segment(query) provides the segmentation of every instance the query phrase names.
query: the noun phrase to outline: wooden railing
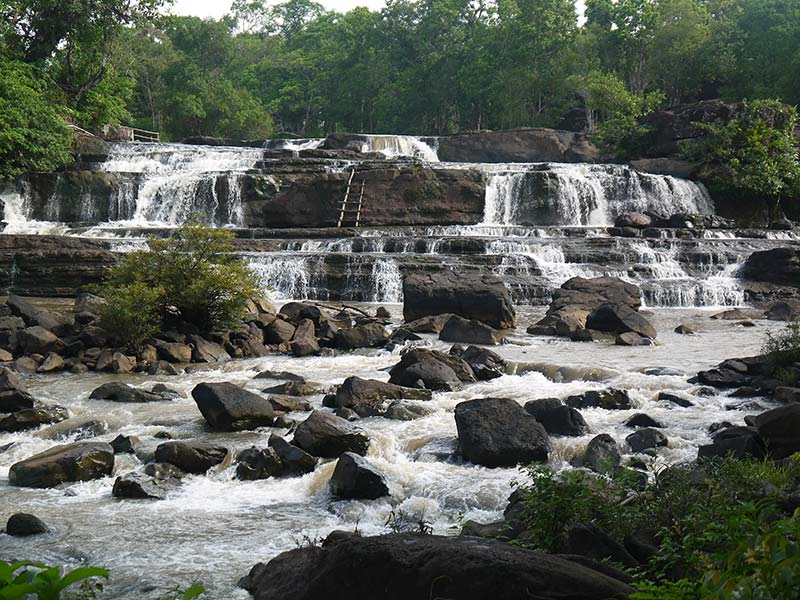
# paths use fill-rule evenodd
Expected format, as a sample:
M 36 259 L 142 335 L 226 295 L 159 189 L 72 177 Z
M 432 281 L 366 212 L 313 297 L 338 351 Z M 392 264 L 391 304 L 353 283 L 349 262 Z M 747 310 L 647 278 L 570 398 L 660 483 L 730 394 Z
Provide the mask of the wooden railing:
M 147 142 L 155 143 L 160 142 L 160 133 L 158 132 L 134 128 L 126 128 L 131 130 L 132 141 Z

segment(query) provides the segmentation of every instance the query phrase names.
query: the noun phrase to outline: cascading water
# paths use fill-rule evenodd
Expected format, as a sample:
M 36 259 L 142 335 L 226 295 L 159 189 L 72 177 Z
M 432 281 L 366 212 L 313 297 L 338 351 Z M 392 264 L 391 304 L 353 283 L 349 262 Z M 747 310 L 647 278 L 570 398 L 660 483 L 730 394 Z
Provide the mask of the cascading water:
M 390 159 L 401 157 L 405 157 L 416 158 L 428 162 L 439 162 L 435 141 L 433 146 L 419 138 L 414 136 L 392 135 L 365 135 L 366 141 L 362 147 L 362 152 L 378 152 Z
M 660 214 L 689 213 L 713 214 L 713 205 L 706 189 L 700 184 L 668 176 L 643 173 L 626 166 L 613 165 L 561 164 L 534 164 L 530 165 L 507 165 L 486 167 L 488 179 L 483 225 L 594 226 L 609 226 L 620 213 L 635 211 L 648 211 Z

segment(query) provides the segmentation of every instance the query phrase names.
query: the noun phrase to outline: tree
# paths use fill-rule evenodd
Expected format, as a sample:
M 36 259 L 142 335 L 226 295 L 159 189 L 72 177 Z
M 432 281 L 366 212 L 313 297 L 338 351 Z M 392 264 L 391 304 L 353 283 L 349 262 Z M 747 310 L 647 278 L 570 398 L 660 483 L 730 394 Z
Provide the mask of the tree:
M 118 266 L 111 270 L 104 285 L 103 293 L 110 302 L 108 311 L 138 319 L 125 330 L 139 333 L 139 337 L 151 324 L 150 318 L 134 313 L 135 307 L 129 304 L 132 291 L 141 286 L 148 288 L 154 296 L 147 295 L 148 303 L 145 312 L 154 304 L 158 304 L 159 325 L 163 326 L 175 321 L 186 321 L 205 331 L 230 326 L 241 316 L 247 300 L 257 295 L 256 278 L 243 261 L 233 254 L 232 232 L 208 227 L 196 218 L 179 227 L 168 239 L 149 238 L 147 249 L 127 254 Z M 126 342 L 136 341 L 131 337 Z
M 22 62 L 8 59 L 0 53 L 0 180 L 14 178 L 25 172 L 52 170 L 68 161 L 71 138 L 66 122 L 60 113 L 49 101 L 45 86 L 35 68 Z
M 725 121 L 699 125 L 708 133 L 703 143 L 686 148 L 686 156 L 699 162 L 705 178 L 723 190 L 744 195 L 751 198 L 767 198 L 773 207 L 774 217 L 780 216 L 782 198 L 793 197 L 800 193 L 800 160 L 798 156 L 798 142 L 795 136 L 797 117 L 796 109 L 774 100 L 744 101 L 737 115 Z

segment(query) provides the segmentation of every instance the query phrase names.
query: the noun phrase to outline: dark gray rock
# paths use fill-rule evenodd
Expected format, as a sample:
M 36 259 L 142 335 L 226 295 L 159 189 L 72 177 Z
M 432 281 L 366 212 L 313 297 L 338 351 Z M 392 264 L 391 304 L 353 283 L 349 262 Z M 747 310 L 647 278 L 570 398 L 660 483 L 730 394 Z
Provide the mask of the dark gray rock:
M 471 462 L 489 467 L 507 467 L 534 462 L 546 462 L 551 447 L 548 435 L 544 428 L 515 401 L 508 399 L 487 398 L 467 401 L 457 404 L 455 410 L 455 417 L 460 447 L 465 458 Z
M 694 406 L 694 403 L 682 396 L 674 393 L 668 392 L 659 392 L 657 399 L 660 401 L 666 401 L 676 405 L 684 408 Z
M 24 537 L 47 533 L 50 531 L 46 524 L 40 519 L 33 514 L 21 513 L 15 513 L 8 518 L 5 531 L 9 535 L 15 537 Z
M 617 443 L 609 434 L 599 434 L 590 441 L 583 456 L 576 463 L 577 466 L 583 466 L 597 472 L 606 472 L 618 466 L 621 461 L 621 457 Z
M 64 351 L 65 345 L 55 334 L 40 326 L 36 325 L 25 329 L 19 332 L 19 342 L 22 349 L 27 355 L 36 354 L 46 355 L 52 353 L 60 354 Z
M 505 360 L 497 354 L 487 349 L 472 345 L 465 349 L 455 344 L 450 350 L 450 354 L 458 357 L 467 363 L 472 370 L 476 378 L 480 381 L 485 381 L 501 377 L 506 373 L 507 364 Z
M 112 489 L 112 496 L 116 498 L 125 499 L 162 499 L 166 498 L 167 492 L 165 485 L 161 481 L 149 476 L 137 473 L 129 473 L 117 478 Z
M 336 391 L 334 407 L 339 408 L 348 408 L 354 411 L 362 417 L 371 416 L 385 412 L 385 401 L 402 399 L 429 400 L 431 396 L 431 392 L 427 390 L 408 388 L 375 380 L 366 380 L 355 376 L 347 378 Z
M 283 464 L 276 451 L 272 448 L 257 448 L 254 446 L 239 453 L 237 457 L 236 475 L 239 480 L 255 480 L 264 479 L 278 475 L 283 471 Z
M 362 455 L 366 454 L 369 443 L 369 439 L 363 432 L 346 421 L 332 414 L 314 410 L 307 419 L 298 425 L 294 437 L 294 443 L 311 455 L 326 458 L 336 458 L 345 452 L 352 452 Z
M 207 340 L 198 335 L 191 335 L 187 337 L 192 347 L 192 361 L 198 363 L 220 363 L 230 360 L 230 356 L 221 345 Z
M 393 402 L 387 409 L 383 416 L 388 419 L 394 420 L 407 421 L 425 417 L 433 413 L 433 409 L 414 403 L 399 400 Z
M 269 437 L 268 447 L 274 450 L 281 462 L 282 466 L 280 476 L 296 476 L 306 474 L 314 471 L 319 460 L 312 456 L 300 448 L 287 442 L 284 438 L 273 434 Z
M 648 449 L 667 446 L 668 441 L 665 435 L 656 429 L 652 428 L 643 428 L 627 436 L 626 441 L 634 452 L 638 453 Z
M 9 483 L 15 486 L 41 488 L 48 488 L 67 482 L 86 481 L 111 475 L 114 464 L 114 452 L 109 444 L 101 442 L 78 442 L 65 445 L 57 446 L 12 465 L 9 472 Z
M 403 313 L 405 321 L 413 321 L 423 317 L 451 313 L 468 319 L 480 321 L 496 329 L 510 328 L 514 326 L 515 313 L 509 292 L 501 279 L 493 275 L 459 273 L 449 270 L 443 270 L 432 273 L 417 273 L 407 276 L 403 281 L 404 303 Z
M 5 413 L 10 413 L 33 408 L 35 404 L 34 399 L 24 386 L 20 382 L 16 374 L 11 370 L 4 367 L 0 367 L 0 412 Z
M 638 566 L 639 562 L 629 554 L 623 545 L 616 541 L 604 531 L 593 524 L 577 524 L 568 531 L 560 551 L 565 554 L 578 555 L 600 561 L 608 560 L 614 563 L 623 565 L 630 568 Z
M 225 447 L 197 441 L 169 441 L 159 445 L 155 452 L 155 462 L 169 463 L 188 473 L 197 474 L 204 474 L 211 468 L 223 462 L 227 457 L 229 451 Z
M 390 382 L 401 386 L 413 388 L 423 388 L 436 391 L 453 391 L 461 388 L 464 383 L 470 383 L 477 380 L 470 366 L 461 358 L 447 355 L 437 351 L 422 349 L 413 349 L 403 354 L 399 363 L 390 369 Z
M 766 456 L 766 447 L 755 427 L 745 427 L 735 426 L 722 429 L 713 434 L 711 444 L 703 445 L 698 448 L 698 459 L 729 456 L 739 459 L 749 457 L 760 459 Z
M 439 339 L 445 342 L 487 345 L 496 345 L 502 342 L 502 336 L 499 331 L 479 321 L 466 319 L 458 315 L 453 315 L 445 324 L 439 335 Z
M 228 382 L 220 383 L 200 383 L 192 391 L 192 395 L 201 413 L 212 429 L 219 431 L 238 431 L 273 425 L 274 417 L 274 410 L 269 400 L 245 389 Z
M 90 399 L 105 400 L 128 403 L 140 403 L 147 402 L 164 401 L 165 397 L 159 394 L 154 393 L 141 390 L 120 382 L 110 382 L 104 384 L 92 391 L 89 397 Z
M 340 499 L 376 499 L 388 495 L 389 491 L 384 476 L 373 467 L 367 460 L 356 454 L 349 452 L 345 452 L 339 458 L 329 483 L 330 490 L 333 496 Z
M 767 411 L 753 418 L 753 422 L 760 436 L 765 442 L 771 456 L 776 459 L 780 459 L 790 456 L 796 452 L 800 451 L 800 404 L 794 403 Z
M 21 410 L 0 418 L 0 431 L 15 432 L 36 428 L 42 425 L 56 423 L 66 420 L 69 415 L 67 409 L 62 406 L 53 405 L 49 406 L 41 406 L 34 408 Z
M 266 564 L 257 564 L 240 584 L 258 600 L 290 599 L 295 600 L 372 600 L 379 589 L 381 600 L 406 600 L 436 597 L 443 598 L 485 600 L 492 598 L 512 599 L 535 598 L 539 600 L 606 600 L 612 598 L 625 598 L 633 591 L 626 583 L 564 557 L 541 554 L 521 547 L 483 538 L 405 534 L 393 534 L 376 537 L 346 536 L 324 547 L 305 547 L 283 553 Z
M 386 343 L 389 338 L 389 334 L 381 323 L 369 323 L 362 325 L 356 326 L 349 329 L 339 329 L 334 336 L 334 347 L 347 350 L 361 348 L 381 347 Z
M 576 409 L 595 408 L 602 408 L 608 410 L 627 410 L 632 408 L 631 400 L 626 390 L 612 388 L 608 388 L 610 389 L 597 391 L 597 390 L 588 391 L 580 395 L 570 396 L 564 401 L 566 405 Z
M 115 454 L 135 454 L 137 449 L 141 447 L 141 443 L 138 437 L 134 436 L 123 435 L 119 434 L 110 442 Z
M 657 333 L 654 327 L 640 313 L 623 303 L 605 303 L 596 308 L 587 316 L 586 328 L 600 331 L 613 333 L 618 335 L 632 332 L 646 338 L 655 338 Z
M 530 414 L 544 427 L 549 435 L 579 436 L 588 432 L 589 428 L 579 411 L 562 403 L 558 398 L 545 398 L 531 401 L 525 404 L 525 410 Z
M 629 417 L 625 422 L 625 426 L 633 428 L 647 427 L 654 428 L 662 428 L 665 426 L 645 413 L 637 413 Z

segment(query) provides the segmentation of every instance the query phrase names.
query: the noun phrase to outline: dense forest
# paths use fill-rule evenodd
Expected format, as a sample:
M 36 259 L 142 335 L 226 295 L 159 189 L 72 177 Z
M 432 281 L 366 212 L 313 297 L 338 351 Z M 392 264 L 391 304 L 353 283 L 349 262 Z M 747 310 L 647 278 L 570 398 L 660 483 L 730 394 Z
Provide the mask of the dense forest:
M 293 0 L 273 6 L 262 0 L 235 0 L 229 14 L 219 21 L 167 15 L 166 0 L 18 0 L 0 2 L 0 122 L 0 153 L 6 156 L 20 140 L 7 132 L 30 117 L 39 131 L 24 134 L 27 167 L 45 166 L 65 152 L 65 145 L 53 141 L 64 120 L 93 131 L 108 123 L 121 123 L 161 131 L 164 140 L 177 140 L 190 135 L 260 138 L 277 134 L 316 136 L 334 131 L 441 134 L 465 130 L 568 125 L 561 117 L 576 107 L 589 131 L 602 121 L 610 133 L 656 107 L 705 98 L 747 99 L 776 98 L 790 104 L 800 103 L 800 4 L 795 0 L 588 0 L 582 24 L 574 0 L 389 0 L 381 12 L 358 8 L 343 15 L 308 0 Z

